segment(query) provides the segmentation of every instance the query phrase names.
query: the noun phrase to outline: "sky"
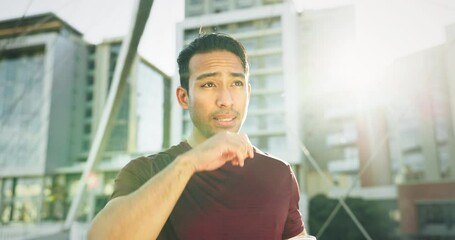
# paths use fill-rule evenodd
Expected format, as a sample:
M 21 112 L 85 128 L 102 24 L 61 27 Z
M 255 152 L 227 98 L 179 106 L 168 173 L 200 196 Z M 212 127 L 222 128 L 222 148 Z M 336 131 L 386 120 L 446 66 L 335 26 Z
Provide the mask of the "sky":
M 116 38 L 127 35 L 136 1 L 126 0 L 52 0 L 0 0 L 0 20 L 12 18 L 18 18 L 48 12 L 54 12 L 65 21 L 83 33 L 85 39 L 91 43 L 98 43 L 104 40 Z M 139 53 L 153 64 L 171 76 L 175 71 L 175 54 L 176 56 L 175 26 L 176 22 L 183 20 L 184 0 L 155 0 L 153 4 L 151 13 L 144 33 L 139 46 Z
M 293 0 L 296 11 L 301 11 L 328 8 L 349 4 L 355 4 L 357 47 L 369 61 L 374 59 L 376 65 L 384 65 L 389 64 L 398 57 L 443 43 L 445 39 L 445 26 L 455 22 L 455 1 L 451 0 Z M 106 39 L 115 38 L 127 34 L 134 7 L 134 1 L 112 0 L 0 0 L 0 20 L 32 15 L 52 11 L 84 34 L 84 38 L 91 43 L 96 43 Z M 184 18 L 184 0 L 154 0 L 151 15 L 139 47 L 139 53 L 153 64 L 171 76 L 175 73 L 176 43 L 175 24 Z

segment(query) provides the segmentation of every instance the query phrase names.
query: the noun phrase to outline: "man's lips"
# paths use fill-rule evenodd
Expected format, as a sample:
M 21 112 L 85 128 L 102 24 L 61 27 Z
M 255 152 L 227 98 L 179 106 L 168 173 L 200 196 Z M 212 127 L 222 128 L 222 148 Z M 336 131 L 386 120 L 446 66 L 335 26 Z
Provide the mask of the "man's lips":
M 213 114 L 212 117 L 213 120 L 215 120 L 216 124 L 223 127 L 232 127 L 234 124 L 235 126 L 236 121 L 235 121 L 239 115 L 238 112 L 227 112 L 229 113 L 224 112 L 224 113 Z
M 218 121 L 225 122 L 231 121 L 235 119 L 237 117 L 235 116 L 215 116 L 214 119 Z

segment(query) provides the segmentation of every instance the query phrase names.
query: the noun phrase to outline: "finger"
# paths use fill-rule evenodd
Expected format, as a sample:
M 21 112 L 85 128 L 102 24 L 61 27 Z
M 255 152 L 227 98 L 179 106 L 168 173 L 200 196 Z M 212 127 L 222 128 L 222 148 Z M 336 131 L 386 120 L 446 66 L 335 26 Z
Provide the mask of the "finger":
M 251 142 L 246 134 L 243 134 L 243 138 L 247 146 L 247 157 L 250 158 L 254 158 L 254 148 Z
M 246 149 L 239 149 L 239 151 L 237 153 L 237 160 L 238 162 L 240 167 L 243 167 L 244 165 L 245 159 L 246 159 L 248 155 L 247 151 L 244 150 Z
M 252 159 L 254 158 L 254 148 L 252 145 L 249 150 L 249 158 Z

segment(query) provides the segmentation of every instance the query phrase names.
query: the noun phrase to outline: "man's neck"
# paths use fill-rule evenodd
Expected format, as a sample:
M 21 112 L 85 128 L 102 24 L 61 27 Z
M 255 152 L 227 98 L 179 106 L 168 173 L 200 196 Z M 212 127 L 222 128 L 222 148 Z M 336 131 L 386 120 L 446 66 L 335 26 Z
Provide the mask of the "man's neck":
M 201 137 L 196 137 L 193 132 L 187 139 L 188 140 L 186 140 L 189 145 L 193 148 L 200 144 L 204 141 L 206 140 L 204 139 L 199 138 Z

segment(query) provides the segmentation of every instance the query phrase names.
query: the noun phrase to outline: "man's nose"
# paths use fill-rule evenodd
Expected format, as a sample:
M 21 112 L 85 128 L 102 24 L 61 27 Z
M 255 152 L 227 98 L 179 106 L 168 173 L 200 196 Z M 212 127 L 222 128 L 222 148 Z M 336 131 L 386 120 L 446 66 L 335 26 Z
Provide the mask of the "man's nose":
M 217 101 L 217 106 L 221 108 L 231 107 L 233 104 L 233 99 L 232 94 L 229 88 L 227 87 L 223 87 L 223 88 L 219 90 Z

